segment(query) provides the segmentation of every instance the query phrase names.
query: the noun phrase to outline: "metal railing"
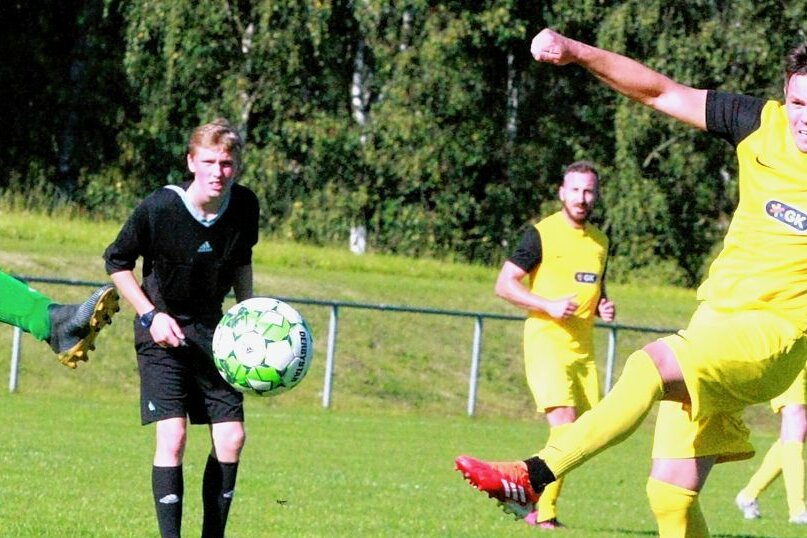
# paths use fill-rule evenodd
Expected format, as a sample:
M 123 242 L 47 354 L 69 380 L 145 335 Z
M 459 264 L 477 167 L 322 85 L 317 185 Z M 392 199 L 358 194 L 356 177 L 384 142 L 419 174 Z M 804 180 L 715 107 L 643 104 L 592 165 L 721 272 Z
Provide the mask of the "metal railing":
M 474 323 L 474 333 L 471 352 L 471 361 L 468 385 L 467 414 L 472 417 L 475 412 L 484 323 L 485 319 L 524 322 L 524 316 L 518 316 L 493 313 L 439 309 L 398 305 L 375 304 L 287 297 L 273 295 L 273 297 L 293 305 L 298 304 L 327 307 L 330 311 L 322 403 L 325 408 L 330 408 L 332 394 L 340 309 L 347 308 L 393 312 L 472 318 Z M 674 329 L 635 326 L 610 323 L 595 323 L 595 328 L 608 330 L 608 342 L 604 386 L 605 392 L 609 391 L 613 385 L 617 343 L 617 335 L 620 330 L 647 333 L 671 334 Z M 9 390 L 15 392 L 17 385 L 22 330 L 14 326 L 10 371 Z M 97 287 L 106 283 L 24 276 L 16 276 L 21 280 L 31 283 L 41 283 L 72 286 Z

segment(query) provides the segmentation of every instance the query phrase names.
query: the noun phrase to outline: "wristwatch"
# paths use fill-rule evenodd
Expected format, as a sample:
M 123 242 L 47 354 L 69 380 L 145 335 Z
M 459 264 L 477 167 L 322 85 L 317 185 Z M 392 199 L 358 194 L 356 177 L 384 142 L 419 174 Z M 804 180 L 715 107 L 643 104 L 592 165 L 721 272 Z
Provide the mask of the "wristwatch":
M 151 325 L 156 314 L 158 313 L 156 308 L 149 311 L 138 317 L 140 325 L 145 328 L 150 328 Z

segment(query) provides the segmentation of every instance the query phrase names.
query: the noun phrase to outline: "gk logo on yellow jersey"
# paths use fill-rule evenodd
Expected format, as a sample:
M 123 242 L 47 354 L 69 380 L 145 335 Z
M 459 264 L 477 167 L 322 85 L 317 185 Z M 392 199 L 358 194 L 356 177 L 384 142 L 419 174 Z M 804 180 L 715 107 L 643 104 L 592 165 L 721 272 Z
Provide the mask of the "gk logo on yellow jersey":
M 581 272 L 577 272 L 575 275 L 575 281 L 583 283 L 588 283 L 592 284 L 597 282 L 597 276 L 595 273 Z
M 773 200 L 767 202 L 766 207 L 766 211 L 769 215 L 778 220 L 799 231 L 805 231 L 807 228 L 807 214 L 786 204 Z

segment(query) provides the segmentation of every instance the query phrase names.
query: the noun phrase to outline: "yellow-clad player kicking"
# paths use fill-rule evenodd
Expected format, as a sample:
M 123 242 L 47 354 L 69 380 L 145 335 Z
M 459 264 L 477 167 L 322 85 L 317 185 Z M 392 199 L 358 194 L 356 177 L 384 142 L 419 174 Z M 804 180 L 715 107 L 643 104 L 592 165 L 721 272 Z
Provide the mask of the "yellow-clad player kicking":
M 558 193 L 562 209 L 527 228 L 514 252 L 501 268 L 496 284 L 496 295 L 529 312 L 524 328 L 524 359 L 527 381 L 539 412 L 544 413 L 550 426 L 550 441 L 599 400 L 600 394 L 593 342 L 594 316 L 599 315 L 605 321 L 613 321 L 615 313 L 614 303 L 606 298 L 604 280 L 608 249 L 608 238 L 588 221 L 599 194 L 599 174 L 591 163 L 579 161 L 566 167 Z M 555 529 L 563 526 L 557 518 L 557 505 L 562 483 L 561 478 L 546 488 L 537 509 L 524 518 L 527 523 L 545 529 Z M 529 276 L 529 288 L 522 282 Z
M 788 56 L 783 102 L 693 88 L 677 82 L 629 58 L 563 36 L 547 28 L 534 37 L 530 51 L 537 61 L 561 65 L 575 63 L 585 68 L 611 88 L 664 114 L 729 141 L 736 149 L 739 167 L 739 202 L 720 252 L 698 292 L 700 303 L 686 329 L 649 344 L 628 357 L 622 374 L 611 392 L 536 455 L 523 461 L 490 463 L 467 456 L 457 457 L 456 466 L 475 487 L 503 503 L 507 510 L 523 514 L 531 510 L 544 488 L 603 450 L 622 441 L 634 431 L 657 401 L 661 401 L 647 492 L 661 537 L 704 537 L 710 535 L 697 498 L 714 463 L 749 457 L 754 453 L 740 415 L 747 405 L 769 401 L 786 390 L 804 367 L 807 356 L 807 118 L 807 44 L 796 49 Z
M 807 434 L 807 370 L 802 370 L 791 386 L 782 394 L 771 401 L 772 410 L 781 415 L 781 423 L 780 436 L 769 448 L 759 468 L 750 479 L 747 485 L 736 495 L 735 502 L 747 520 L 762 517 L 757 497 L 781 474 L 784 482 L 790 523 L 802 525 L 807 524 L 807 508 L 805 504 L 804 482 L 805 478 L 804 445 Z

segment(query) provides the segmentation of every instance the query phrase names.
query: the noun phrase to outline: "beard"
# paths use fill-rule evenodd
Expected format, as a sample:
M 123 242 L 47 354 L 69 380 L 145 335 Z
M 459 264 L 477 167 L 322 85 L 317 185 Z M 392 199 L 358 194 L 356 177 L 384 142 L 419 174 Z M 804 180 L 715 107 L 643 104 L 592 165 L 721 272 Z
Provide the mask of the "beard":
M 591 207 L 584 204 L 571 204 L 563 203 L 563 209 L 569 219 L 578 224 L 582 224 L 586 223 L 591 212 Z

